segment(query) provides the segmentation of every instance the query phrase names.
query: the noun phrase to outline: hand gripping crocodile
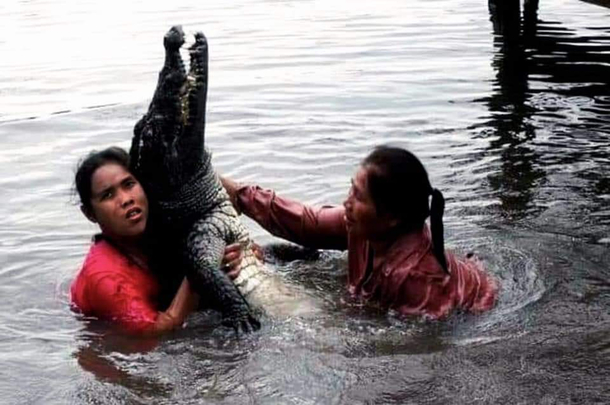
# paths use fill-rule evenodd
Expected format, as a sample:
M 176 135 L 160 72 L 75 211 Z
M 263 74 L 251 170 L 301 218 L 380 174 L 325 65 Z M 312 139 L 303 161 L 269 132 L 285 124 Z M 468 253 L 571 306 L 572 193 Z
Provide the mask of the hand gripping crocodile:
M 224 324 L 232 326 L 238 333 L 256 330 L 261 327 L 248 302 L 265 307 L 273 299 L 283 301 L 283 305 L 294 306 L 288 311 L 297 315 L 301 294 L 286 287 L 279 278 L 271 275 L 252 253 L 250 236 L 234 209 L 211 164 L 211 156 L 204 144 L 204 140 L 208 71 L 208 48 L 205 36 L 200 32 L 195 35 L 195 43 L 189 48 L 190 67 L 187 75 L 179 50 L 184 43 L 184 34 L 180 26 L 174 26 L 164 36 L 165 60 L 152 101 L 147 112 L 135 126 L 130 152 L 131 169 L 143 185 L 151 204 L 150 223 L 155 237 L 170 246 L 175 246 L 174 253 L 185 270 L 190 283 L 213 307 L 221 312 Z M 242 244 L 245 254 L 240 275 L 233 283 L 220 268 L 225 246 L 237 242 Z M 264 289 L 260 284 L 268 284 Z

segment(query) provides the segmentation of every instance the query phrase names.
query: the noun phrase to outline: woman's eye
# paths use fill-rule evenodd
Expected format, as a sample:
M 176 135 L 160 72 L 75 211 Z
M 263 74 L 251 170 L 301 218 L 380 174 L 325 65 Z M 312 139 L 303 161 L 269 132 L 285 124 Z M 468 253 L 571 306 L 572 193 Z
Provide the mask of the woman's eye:
M 111 191 L 106 191 L 100 196 L 100 200 L 106 200 L 111 198 L 113 194 L 112 193 Z

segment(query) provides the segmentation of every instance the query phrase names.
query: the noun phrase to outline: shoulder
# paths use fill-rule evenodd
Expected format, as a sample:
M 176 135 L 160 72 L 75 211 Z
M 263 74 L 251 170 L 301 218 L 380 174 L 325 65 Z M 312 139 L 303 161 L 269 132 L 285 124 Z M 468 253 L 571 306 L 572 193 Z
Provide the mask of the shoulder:
M 91 247 L 83 265 L 83 270 L 88 269 L 94 269 L 101 266 L 104 267 L 108 265 L 122 265 L 127 263 L 127 258 L 109 243 L 104 240 L 95 242 Z
M 398 273 L 404 276 L 409 276 L 419 278 L 437 279 L 441 280 L 445 279 L 445 273 L 435 257 L 432 249 L 432 245 L 428 229 L 425 226 L 422 231 L 404 235 L 398 239 L 389 251 L 387 255 L 386 266 L 386 272 L 391 273 Z
M 107 242 L 102 240 L 92 244 L 81 268 L 71 285 L 71 297 L 72 303 L 82 311 L 85 312 L 88 307 L 89 297 L 98 287 L 111 288 L 117 282 L 120 277 L 121 269 L 125 268 L 127 261 L 125 257 Z

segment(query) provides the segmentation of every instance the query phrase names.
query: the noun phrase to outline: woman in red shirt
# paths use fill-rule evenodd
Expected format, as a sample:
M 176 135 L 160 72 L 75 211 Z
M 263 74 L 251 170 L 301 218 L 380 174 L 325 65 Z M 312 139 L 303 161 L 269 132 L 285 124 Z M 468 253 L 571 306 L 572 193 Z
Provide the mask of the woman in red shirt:
M 365 158 L 352 180 L 351 188 L 343 206 L 326 206 L 315 208 L 278 196 L 272 191 L 255 186 L 244 186 L 226 178 L 221 179 L 237 210 L 252 218 L 272 234 L 302 245 L 314 248 L 348 250 L 348 290 L 354 295 L 367 300 L 373 300 L 404 315 L 421 315 L 436 319 L 446 316 L 454 307 L 478 313 L 493 308 L 498 289 L 495 281 L 485 272 L 481 263 L 476 258 L 462 258 L 444 250 L 443 225 L 444 198 L 440 191 L 431 187 L 426 170 L 418 159 L 410 152 L 399 148 L 380 146 Z M 430 216 L 430 228 L 425 222 Z
M 157 334 L 171 330 L 182 325 L 187 315 L 197 307 L 198 297 L 191 289 L 185 277 L 167 309 L 160 310 L 160 282 L 149 269 L 143 238 L 148 218 L 148 200 L 139 182 L 129 171 L 129 156 L 122 148 L 112 147 L 98 152 L 91 152 L 79 165 L 75 178 L 75 186 L 80 198 L 82 212 L 91 221 L 99 225 L 102 234 L 97 234 L 81 269 L 71 286 L 71 300 L 74 307 L 84 314 L 119 323 L 130 333 Z M 242 256 L 239 244 L 227 246 L 223 263 L 232 278 L 237 276 Z

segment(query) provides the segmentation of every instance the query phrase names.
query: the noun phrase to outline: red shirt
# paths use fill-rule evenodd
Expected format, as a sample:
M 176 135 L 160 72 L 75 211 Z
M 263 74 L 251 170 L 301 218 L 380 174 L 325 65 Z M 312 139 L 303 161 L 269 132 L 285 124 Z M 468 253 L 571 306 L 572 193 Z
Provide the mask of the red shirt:
M 117 322 L 132 332 L 142 332 L 154 324 L 157 317 L 157 301 L 160 288 L 158 280 L 150 271 L 135 264 L 107 241 L 101 240 L 93 244 L 80 271 L 71 286 L 71 299 L 73 306 L 85 315 Z
M 427 224 L 422 231 L 403 235 L 396 240 L 385 253 L 370 257 L 372 250 L 368 241 L 348 232 L 344 216 L 344 206 L 326 206 L 314 208 L 278 196 L 271 190 L 265 190 L 255 186 L 242 186 L 237 193 L 237 204 L 239 209 L 273 234 L 301 245 L 323 249 L 348 250 L 348 288 L 351 293 L 365 299 L 372 299 L 405 315 L 423 315 L 433 318 L 444 317 L 455 307 L 475 312 L 486 311 L 494 306 L 498 290 L 496 282 L 485 272 L 481 262 L 476 259 L 459 258 L 449 251 L 445 253 L 450 274 L 445 273 L 433 254 L 431 239 Z M 366 270 L 369 265 L 372 270 L 367 277 Z

